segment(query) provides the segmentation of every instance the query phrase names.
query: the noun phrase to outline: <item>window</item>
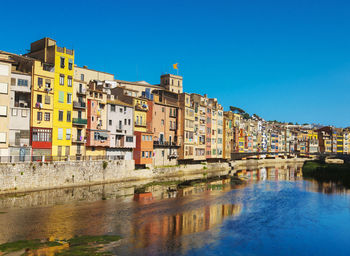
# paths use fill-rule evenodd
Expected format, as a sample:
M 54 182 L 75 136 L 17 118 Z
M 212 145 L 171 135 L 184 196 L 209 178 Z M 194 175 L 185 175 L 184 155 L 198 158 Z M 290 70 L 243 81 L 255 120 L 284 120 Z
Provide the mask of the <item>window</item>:
M 122 129 L 122 122 L 123 121 L 119 120 L 119 129 Z
M 137 116 L 136 119 L 136 123 L 138 126 L 139 122 L 139 116 Z
M 62 140 L 63 138 L 63 128 L 58 128 L 58 138 L 57 136 L 58 140 Z
M 38 80 L 38 84 L 39 88 L 41 88 L 43 84 L 43 79 L 39 77 Z
M 128 124 L 130 127 L 131 123 L 131 119 L 128 119 Z
M 45 95 L 45 104 L 50 104 L 50 96 L 49 95 Z
M 112 123 L 112 120 L 109 120 L 109 124 L 111 127 Z
M 126 136 L 126 142 L 133 142 L 133 137 L 131 136 Z
M 11 78 L 11 85 L 14 86 L 16 85 L 16 78 Z
M 64 85 L 64 80 L 65 76 L 62 74 L 60 74 L 59 83 L 60 85 Z
M 152 155 L 152 151 L 149 151 L 149 156 L 151 159 Z
M 84 74 L 81 74 L 80 77 L 81 77 L 81 81 L 84 81 Z
M 115 112 L 115 105 L 111 105 L 111 112 Z
M 124 125 L 127 125 L 127 119 L 124 119 Z
M 60 59 L 60 67 L 63 68 L 65 67 L 65 59 L 66 58 L 62 57 Z
M 12 116 L 17 116 L 17 109 L 13 108 L 12 111 Z
M 20 86 L 28 86 L 28 80 L 22 79 L 18 79 L 17 81 L 17 85 Z
M 161 123 L 161 125 L 164 126 L 164 120 L 162 118 Z
M 164 106 L 163 108 L 162 106 L 162 112 L 166 111 L 165 110 Z
M 6 118 L 7 114 L 7 106 L 0 106 L 0 116 L 5 116 Z
M 6 134 L 7 136 L 6 132 L 1 132 L 0 135 L 0 143 L 6 143 Z
M 42 112 L 37 112 L 37 121 L 42 121 Z
M 142 152 L 142 158 L 146 157 L 145 156 L 145 152 L 143 150 Z
M 71 122 L 71 111 L 67 111 L 67 122 Z
M 59 111 L 59 121 L 63 121 L 63 111 Z
M 0 83 L 0 93 L 7 94 L 8 92 L 8 84 L 6 83 Z
M 71 70 L 73 69 L 73 61 L 74 60 L 70 59 L 68 61 L 68 69 Z
M 121 109 L 120 107 L 120 113 L 124 112 L 123 111 L 122 107 Z
M 68 76 L 68 79 L 67 83 L 68 81 L 68 86 L 71 87 L 72 87 L 72 77 L 70 76 Z
M 91 120 L 94 121 L 94 116 L 93 117 L 92 115 Z
M 51 80 L 47 79 L 46 78 L 45 85 L 46 88 L 51 88 Z
M 64 92 L 63 91 L 59 91 L 59 101 L 60 103 L 64 103 Z
M 43 95 L 39 94 L 37 96 L 37 103 L 42 103 L 42 96 Z
M 66 140 L 70 140 L 71 136 L 71 130 L 72 129 L 68 128 L 66 130 Z
M 51 130 L 49 129 L 41 129 L 33 128 L 32 136 L 32 140 L 35 141 L 39 141 L 50 142 L 51 140 Z
M 71 93 L 67 93 L 67 104 L 71 104 L 72 102 L 72 94 Z
M 50 113 L 49 112 L 45 112 L 44 119 L 46 121 L 50 121 Z
M 144 135 L 142 135 L 142 140 L 145 141 L 146 141 L 146 136 Z

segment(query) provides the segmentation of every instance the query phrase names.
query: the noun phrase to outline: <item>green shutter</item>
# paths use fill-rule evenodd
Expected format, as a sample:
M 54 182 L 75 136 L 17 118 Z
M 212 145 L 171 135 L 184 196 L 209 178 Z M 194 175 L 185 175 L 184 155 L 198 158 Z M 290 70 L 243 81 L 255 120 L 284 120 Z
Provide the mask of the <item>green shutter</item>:
M 59 94 L 59 101 L 60 103 L 64 103 L 64 92 L 60 91 Z

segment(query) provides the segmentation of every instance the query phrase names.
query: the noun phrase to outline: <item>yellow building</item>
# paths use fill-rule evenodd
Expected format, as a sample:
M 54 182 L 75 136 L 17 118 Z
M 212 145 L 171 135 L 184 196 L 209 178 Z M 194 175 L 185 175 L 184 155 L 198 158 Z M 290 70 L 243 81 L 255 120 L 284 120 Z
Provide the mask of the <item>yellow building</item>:
M 74 63 L 74 51 L 61 47 L 55 46 L 55 68 L 54 97 L 53 102 L 54 102 L 53 125 L 52 156 L 59 156 L 64 155 L 69 156 L 70 152 L 72 128 L 72 117 L 73 105 L 72 101 L 73 89 Z
M 53 65 L 47 64 L 41 62 L 37 60 L 33 62 L 32 90 L 31 88 L 32 95 L 31 106 L 31 121 L 30 128 L 31 126 L 32 156 L 50 156 L 52 147 L 52 136 L 53 110 L 54 106 L 53 101 L 54 92 L 53 94 L 54 81 L 55 75 L 53 71 Z
M 147 118 L 147 114 L 148 108 L 147 101 L 146 99 L 134 98 L 133 99 L 133 105 L 135 109 L 134 114 L 134 131 L 145 132 L 147 131 L 147 124 L 146 122 Z
M 231 112 L 224 112 L 224 125 L 223 140 L 224 144 L 223 151 L 223 158 L 226 159 L 231 159 L 231 152 L 233 140 L 233 120 L 231 119 L 232 115 L 228 114 Z
M 52 116 L 52 149 L 51 154 L 54 156 L 70 155 L 71 138 L 72 128 L 72 114 L 73 106 L 72 102 L 74 67 L 74 51 L 62 47 L 58 47 L 55 40 L 48 38 L 43 38 L 31 44 L 31 49 L 27 56 L 40 60 L 44 65 L 48 65 L 50 70 L 54 70 L 53 97 L 53 108 L 54 110 Z

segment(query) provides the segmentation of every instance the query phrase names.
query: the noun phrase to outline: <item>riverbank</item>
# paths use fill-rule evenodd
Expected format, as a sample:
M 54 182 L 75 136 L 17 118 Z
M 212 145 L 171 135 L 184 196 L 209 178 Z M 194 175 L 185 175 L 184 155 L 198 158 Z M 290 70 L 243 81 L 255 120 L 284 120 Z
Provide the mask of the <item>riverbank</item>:
M 347 188 L 350 188 L 350 163 L 337 164 L 333 163 L 327 163 L 324 161 L 319 160 L 317 161 L 306 161 L 303 166 L 303 178 L 311 178 L 319 182 L 333 182 L 337 184 L 337 185 L 341 185 Z
M 113 183 L 129 183 L 140 185 L 156 180 L 157 181 L 196 179 L 207 177 L 233 174 L 237 169 L 256 168 L 263 166 L 274 166 L 279 164 L 302 163 L 307 159 L 299 158 L 291 159 L 277 159 L 243 160 L 227 162 L 193 164 L 161 167 L 147 169 L 135 170 L 133 161 L 116 160 L 114 161 L 77 161 L 46 163 L 27 163 L 5 164 L 0 164 L 0 194 L 4 194 L 65 188 Z

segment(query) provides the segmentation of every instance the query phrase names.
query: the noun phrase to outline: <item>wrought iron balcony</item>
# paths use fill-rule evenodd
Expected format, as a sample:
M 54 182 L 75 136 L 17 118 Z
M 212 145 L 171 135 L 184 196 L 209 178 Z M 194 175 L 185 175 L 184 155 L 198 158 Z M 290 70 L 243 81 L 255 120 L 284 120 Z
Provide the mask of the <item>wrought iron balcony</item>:
M 86 107 L 86 103 L 85 102 L 81 102 L 73 101 L 73 107 L 76 108 L 85 109 Z
M 78 125 L 87 125 L 87 119 L 77 118 L 73 118 L 73 124 Z

